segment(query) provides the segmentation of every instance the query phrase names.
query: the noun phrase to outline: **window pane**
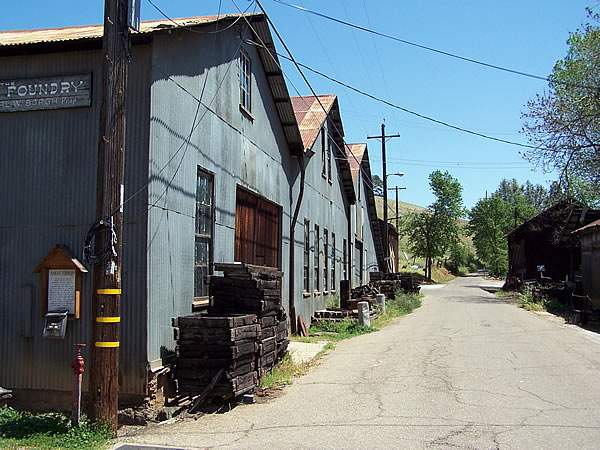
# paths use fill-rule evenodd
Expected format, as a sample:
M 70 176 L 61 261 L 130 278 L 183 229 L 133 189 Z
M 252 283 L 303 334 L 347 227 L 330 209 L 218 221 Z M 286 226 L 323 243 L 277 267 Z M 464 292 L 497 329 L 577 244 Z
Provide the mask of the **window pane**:
M 196 238 L 195 249 L 195 264 L 209 264 L 209 240 L 205 238 Z
M 208 288 L 208 284 L 206 282 L 206 275 L 208 275 L 208 266 L 196 266 L 194 272 L 194 296 L 198 297 L 209 296 Z

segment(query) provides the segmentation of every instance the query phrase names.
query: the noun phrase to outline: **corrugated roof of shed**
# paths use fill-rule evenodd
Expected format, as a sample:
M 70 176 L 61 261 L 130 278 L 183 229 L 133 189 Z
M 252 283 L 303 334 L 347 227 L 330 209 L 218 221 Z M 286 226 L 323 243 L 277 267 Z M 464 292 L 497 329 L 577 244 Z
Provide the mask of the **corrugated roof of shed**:
M 97 24 L 95 25 L 90 25 L 56 28 L 25 30 L 16 30 L 0 31 L 0 46 L 22 45 L 79 40 L 84 39 L 99 39 L 103 37 L 103 24 Z M 163 29 L 185 27 L 189 27 L 208 24 L 224 20 L 240 18 L 240 14 L 227 14 L 225 15 L 215 16 L 193 17 L 173 19 L 172 21 L 167 19 L 141 22 L 139 32 L 133 31 L 132 35 L 141 34 L 146 34 Z M 258 16 L 262 14 L 256 13 L 254 14 L 246 14 L 247 17 Z

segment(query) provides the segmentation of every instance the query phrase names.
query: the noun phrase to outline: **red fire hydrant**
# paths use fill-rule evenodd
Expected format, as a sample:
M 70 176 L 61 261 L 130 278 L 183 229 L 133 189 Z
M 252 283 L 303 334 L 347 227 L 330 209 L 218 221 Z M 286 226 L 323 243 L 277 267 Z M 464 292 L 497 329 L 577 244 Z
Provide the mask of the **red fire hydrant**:
M 72 425 L 80 426 L 81 401 L 81 389 L 82 375 L 84 371 L 84 360 L 81 354 L 81 349 L 87 345 L 85 344 L 74 344 L 77 349 L 77 353 L 71 364 L 74 375 L 73 393 L 72 412 L 71 421 Z

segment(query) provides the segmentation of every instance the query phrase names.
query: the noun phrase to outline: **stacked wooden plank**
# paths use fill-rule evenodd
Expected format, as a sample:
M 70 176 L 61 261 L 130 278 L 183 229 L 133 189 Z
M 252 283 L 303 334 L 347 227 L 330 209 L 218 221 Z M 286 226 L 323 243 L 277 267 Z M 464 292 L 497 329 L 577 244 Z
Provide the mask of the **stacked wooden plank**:
M 235 263 L 237 264 L 216 264 L 215 269 L 224 273 L 223 277 L 210 277 L 210 294 L 213 298 L 210 312 L 227 313 L 231 312 L 256 314 L 261 327 L 261 331 L 256 358 L 256 368 L 260 377 L 270 371 L 278 359 L 284 356 L 289 343 L 286 314 L 282 304 L 281 291 L 281 280 L 283 273 L 274 268 Z
M 261 327 L 255 314 L 221 316 L 209 314 L 192 314 L 190 315 L 173 318 L 174 335 L 177 342 L 174 372 L 179 394 L 189 396 L 200 395 L 210 387 L 209 396 L 226 398 L 235 397 L 252 390 L 258 386 L 258 376 L 255 358 L 259 343 Z

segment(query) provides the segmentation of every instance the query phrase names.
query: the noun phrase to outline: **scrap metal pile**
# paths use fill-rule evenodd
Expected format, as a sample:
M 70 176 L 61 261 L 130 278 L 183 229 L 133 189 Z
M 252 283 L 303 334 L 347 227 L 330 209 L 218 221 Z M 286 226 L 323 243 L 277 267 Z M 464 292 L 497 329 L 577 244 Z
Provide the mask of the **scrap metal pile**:
M 287 317 L 281 301 L 281 272 L 271 268 L 241 264 L 216 264 L 215 269 L 224 273 L 223 277 L 214 276 L 210 278 L 210 293 L 212 300 L 208 313 L 188 315 L 172 319 L 177 343 L 174 373 L 179 394 L 184 396 L 217 397 L 225 399 L 239 396 L 255 389 L 264 375 L 270 371 L 277 361 L 285 355 L 289 342 L 287 330 Z

